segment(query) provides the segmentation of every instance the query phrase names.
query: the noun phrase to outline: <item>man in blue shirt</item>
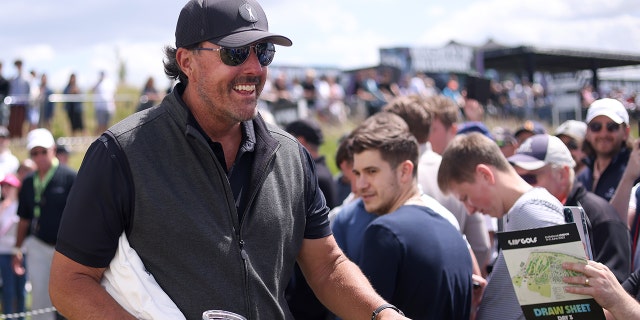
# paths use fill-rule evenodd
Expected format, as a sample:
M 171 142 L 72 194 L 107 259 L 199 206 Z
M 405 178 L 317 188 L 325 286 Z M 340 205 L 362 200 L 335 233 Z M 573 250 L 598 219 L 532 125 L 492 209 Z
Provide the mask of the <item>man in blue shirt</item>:
M 353 170 L 356 176 L 355 184 L 366 210 L 379 216 L 366 227 L 360 250 L 359 265 L 374 287 L 383 297 L 403 310 L 410 319 L 469 319 L 472 296 L 472 262 L 466 243 L 458 231 L 448 221 L 428 207 L 422 198 L 417 183 L 418 144 L 414 136 L 407 130 L 403 120 L 397 115 L 389 113 L 374 114 L 374 121 L 368 121 L 354 131 L 351 146 L 354 162 Z

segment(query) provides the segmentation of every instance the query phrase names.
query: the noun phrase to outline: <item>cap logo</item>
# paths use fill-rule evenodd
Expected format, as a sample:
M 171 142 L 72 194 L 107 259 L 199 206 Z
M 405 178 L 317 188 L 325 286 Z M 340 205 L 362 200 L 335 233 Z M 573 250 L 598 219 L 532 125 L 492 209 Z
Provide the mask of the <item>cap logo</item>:
M 246 3 L 239 8 L 239 12 L 242 18 L 249 22 L 254 23 L 258 21 L 258 20 L 254 14 L 254 9 L 248 4 Z

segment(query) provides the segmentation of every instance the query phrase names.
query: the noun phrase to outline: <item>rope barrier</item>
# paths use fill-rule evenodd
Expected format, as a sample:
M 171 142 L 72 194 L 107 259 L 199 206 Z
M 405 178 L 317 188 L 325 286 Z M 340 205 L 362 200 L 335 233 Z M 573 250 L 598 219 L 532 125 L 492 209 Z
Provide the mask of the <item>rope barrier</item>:
M 27 316 L 36 315 L 54 312 L 56 311 L 55 307 L 50 307 L 46 308 L 35 310 L 24 312 L 8 314 L 0 314 L 0 319 L 7 319 L 22 318 Z

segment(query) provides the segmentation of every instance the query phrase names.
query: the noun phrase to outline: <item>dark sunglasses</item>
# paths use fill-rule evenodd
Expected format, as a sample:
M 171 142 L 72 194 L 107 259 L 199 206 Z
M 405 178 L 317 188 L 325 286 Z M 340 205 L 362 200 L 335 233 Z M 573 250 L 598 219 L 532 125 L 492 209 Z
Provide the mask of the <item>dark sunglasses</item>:
M 609 132 L 615 132 L 619 130 L 620 126 L 620 124 L 613 122 L 609 122 L 607 123 L 606 124 L 606 130 Z M 588 126 L 590 130 L 594 132 L 598 132 L 603 128 L 603 124 L 598 122 L 593 122 L 588 124 Z
M 47 154 L 48 150 L 47 149 L 43 149 L 39 150 L 35 149 L 37 150 L 31 150 L 29 154 L 30 154 L 30 157 L 37 157 L 39 155 L 43 155 Z
M 574 140 L 572 139 L 565 144 L 569 150 L 577 150 L 578 148 L 578 143 Z
M 221 60 L 225 65 L 232 66 L 238 66 L 244 63 L 248 58 L 251 52 L 251 48 L 254 48 L 259 61 L 262 66 L 268 66 L 273 60 L 275 53 L 275 45 L 272 43 L 258 43 L 258 44 L 235 48 L 225 48 L 227 47 L 214 48 L 198 47 L 193 50 L 215 51 L 219 52 Z
M 532 185 L 537 185 L 538 181 L 537 178 L 537 174 L 523 174 L 519 176 L 529 184 Z

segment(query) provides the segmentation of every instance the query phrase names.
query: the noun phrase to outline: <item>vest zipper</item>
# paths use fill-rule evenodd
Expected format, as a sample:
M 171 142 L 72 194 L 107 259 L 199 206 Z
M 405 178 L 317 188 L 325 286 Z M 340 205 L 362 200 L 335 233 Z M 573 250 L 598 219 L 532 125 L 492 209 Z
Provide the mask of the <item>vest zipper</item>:
M 250 293 L 249 283 L 248 268 L 247 266 L 248 262 L 248 256 L 244 248 L 245 242 L 241 237 L 239 231 L 237 235 L 239 239 L 239 247 L 242 260 L 244 273 L 244 277 L 243 281 L 245 294 L 245 310 L 247 310 L 246 318 L 250 320 L 252 319 L 251 308 L 250 309 L 251 304 Z

